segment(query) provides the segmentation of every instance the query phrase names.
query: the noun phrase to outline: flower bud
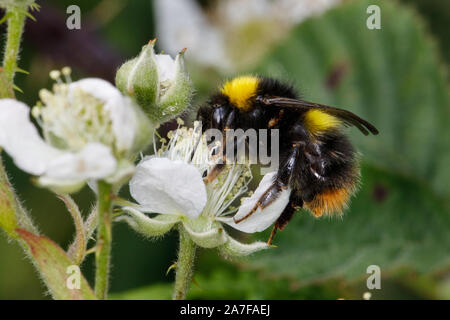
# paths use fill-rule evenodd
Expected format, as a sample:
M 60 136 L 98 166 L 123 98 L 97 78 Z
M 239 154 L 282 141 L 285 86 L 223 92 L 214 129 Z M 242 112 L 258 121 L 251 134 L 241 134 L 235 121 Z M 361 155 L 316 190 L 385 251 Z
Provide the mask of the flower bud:
M 175 59 L 165 54 L 155 54 L 154 49 L 155 39 L 147 45 L 143 47 L 139 56 L 123 64 L 116 73 L 116 86 L 123 93 L 132 96 L 152 120 L 158 122 L 164 122 L 176 117 L 185 111 L 189 106 L 193 90 L 192 84 L 185 70 L 183 57 L 185 50 L 179 53 Z

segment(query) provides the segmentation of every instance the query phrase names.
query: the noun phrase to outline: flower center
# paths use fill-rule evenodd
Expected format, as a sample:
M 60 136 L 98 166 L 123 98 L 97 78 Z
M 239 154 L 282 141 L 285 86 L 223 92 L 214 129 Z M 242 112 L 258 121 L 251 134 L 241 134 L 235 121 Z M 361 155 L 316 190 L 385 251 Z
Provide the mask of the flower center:
M 182 121 L 179 121 L 179 128 L 173 132 L 168 132 L 169 143 L 162 139 L 163 145 L 155 154 L 159 156 L 166 157 L 172 160 L 180 160 L 193 165 L 197 168 L 204 178 L 211 171 L 221 158 L 215 151 L 218 146 L 216 142 L 208 146 L 206 136 L 202 134 L 201 125 L 198 121 L 194 122 L 194 128 L 187 128 L 182 125 Z M 209 217 L 213 219 L 217 217 L 224 216 L 234 213 L 237 209 L 231 205 L 236 202 L 238 198 L 247 193 L 249 184 L 252 179 L 250 167 L 248 164 L 227 164 L 225 168 L 219 176 L 213 181 L 206 185 L 208 201 L 202 213 L 202 217 Z
M 203 216 L 217 217 L 221 217 L 229 215 L 236 212 L 237 208 L 232 205 L 248 191 L 248 186 L 252 179 L 251 170 L 249 165 L 239 164 L 233 164 L 231 165 L 227 165 L 223 172 L 213 181 L 207 185 L 207 192 L 208 198 L 207 203 L 202 213 Z
M 98 142 L 114 148 L 115 137 L 112 127 L 112 121 L 109 112 L 104 107 L 104 102 L 83 91 L 79 88 L 70 88 L 70 70 L 65 69 L 63 73 L 65 77 L 66 83 L 62 81 L 59 72 L 52 72 L 51 77 L 57 81 L 53 87 L 53 91 L 42 89 L 39 94 L 42 103 L 39 103 L 33 108 L 32 113 L 43 130 L 44 138 L 55 147 L 77 151 L 81 149 L 89 142 Z

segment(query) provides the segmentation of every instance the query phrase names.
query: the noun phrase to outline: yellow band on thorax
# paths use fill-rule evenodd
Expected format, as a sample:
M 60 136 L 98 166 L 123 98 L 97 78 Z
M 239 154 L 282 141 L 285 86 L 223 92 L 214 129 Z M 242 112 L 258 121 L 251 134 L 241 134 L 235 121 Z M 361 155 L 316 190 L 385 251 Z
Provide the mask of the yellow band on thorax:
M 256 96 L 258 88 L 259 81 L 258 77 L 252 76 L 241 76 L 234 79 L 225 83 L 220 91 L 229 98 L 230 102 L 238 108 L 243 111 L 249 111 L 252 107 L 252 99 Z

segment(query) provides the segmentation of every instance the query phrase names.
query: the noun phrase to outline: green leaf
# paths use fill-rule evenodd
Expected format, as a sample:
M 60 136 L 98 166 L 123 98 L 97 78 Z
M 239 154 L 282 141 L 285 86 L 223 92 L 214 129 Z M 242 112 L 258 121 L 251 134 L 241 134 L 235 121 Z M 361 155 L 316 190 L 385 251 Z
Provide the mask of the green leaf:
M 86 279 L 80 274 L 80 289 L 70 289 L 67 282 L 72 273 L 68 272 L 74 264 L 63 250 L 59 246 L 49 239 L 43 236 L 37 236 L 23 229 L 17 229 L 16 231 L 28 246 L 32 260 L 53 297 L 58 300 L 94 300 L 96 298 Z
M 337 285 L 326 287 L 311 286 L 300 290 L 295 280 L 287 279 L 271 279 L 255 272 L 250 272 L 237 269 L 233 269 L 221 267 L 216 267 L 208 273 L 203 273 L 194 275 L 194 281 L 187 296 L 188 299 L 230 299 L 253 300 L 267 299 L 271 300 L 280 299 L 336 299 L 341 297 L 337 289 Z
M 126 291 L 117 293 L 113 293 L 109 295 L 109 300 L 168 300 L 172 299 L 173 284 L 169 283 L 157 283 L 152 285 L 140 288 L 133 289 Z
M 222 261 L 207 272 L 202 272 L 194 274 L 194 279 L 187 296 L 188 299 L 299 299 L 317 299 L 321 298 L 332 299 L 336 299 L 342 297 L 343 292 L 340 292 L 337 285 L 326 287 L 311 286 L 300 290 L 295 281 L 284 279 L 272 279 L 266 278 L 254 272 L 243 271 L 225 264 Z M 173 283 L 161 283 L 118 293 L 112 294 L 110 299 L 125 300 L 153 300 L 170 299 L 173 288 Z M 351 296 L 357 298 L 359 296 Z
M 308 20 L 295 29 L 290 37 L 269 55 L 255 72 L 290 79 L 301 87 L 306 100 L 347 108 L 373 123 L 380 131 L 379 136 L 364 136 L 355 129 L 348 129 L 351 137 L 363 155 L 362 188 L 353 200 L 347 213 L 340 219 L 316 219 L 301 210 L 292 221 L 275 239 L 276 248 L 256 255 L 246 264 L 272 274 L 292 276 L 304 283 L 339 277 L 351 278 L 367 276 L 366 269 L 371 264 L 380 265 L 382 275 L 401 267 L 408 267 L 421 272 L 431 272 L 450 265 L 450 207 L 448 199 L 450 192 L 450 128 L 447 124 L 450 114 L 447 85 L 434 43 L 428 36 L 419 17 L 410 10 L 392 2 L 368 1 L 355 1 L 336 8 L 317 18 Z M 371 3 L 381 6 L 381 30 L 366 29 L 367 8 Z
M 172 295 L 173 284 L 167 283 L 159 283 L 161 284 L 156 284 L 149 286 L 144 287 L 130 290 L 124 292 L 111 294 L 109 298 L 111 300 L 170 300 Z
M 249 299 L 258 300 L 267 299 L 272 300 L 283 299 L 287 300 L 308 299 L 326 299 L 333 300 L 341 298 L 346 299 L 362 299 L 364 294 L 367 290 L 365 279 L 351 283 L 338 280 L 325 283 L 304 286 L 294 277 L 287 277 L 283 278 L 271 276 L 263 273 L 247 270 L 224 261 L 218 256 L 216 251 L 210 250 L 201 250 L 197 261 L 192 283 L 186 299 L 238 299 L 245 300 Z M 419 276 L 409 271 L 394 279 L 383 279 L 382 284 L 383 290 L 377 290 L 371 291 L 372 295 L 371 299 L 441 299 L 448 296 L 449 285 L 425 276 Z M 109 299 L 120 300 L 153 300 L 170 299 L 173 288 L 173 283 L 160 283 L 111 294 Z

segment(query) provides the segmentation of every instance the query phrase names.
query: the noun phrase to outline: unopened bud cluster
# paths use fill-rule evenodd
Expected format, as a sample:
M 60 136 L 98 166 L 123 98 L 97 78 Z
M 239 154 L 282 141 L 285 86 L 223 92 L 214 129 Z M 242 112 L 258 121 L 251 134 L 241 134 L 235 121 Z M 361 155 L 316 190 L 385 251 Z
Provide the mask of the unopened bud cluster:
M 155 39 L 143 47 L 141 53 L 135 58 L 123 64 L 119 69 L 116 75 L 116 87 L 123 93 L 129 95 L 134 98 L 141 107 L 153 121 L 162 123 L 174 118 L 186 111 L 190 104 L 190 100 L 193 92 L 192 84 L 186 71 L 185 70 L 183 57 L 185 50 L 181 51 L 174 60 L 170 55 L 162 54 L 155 54 L 154 49 Z

